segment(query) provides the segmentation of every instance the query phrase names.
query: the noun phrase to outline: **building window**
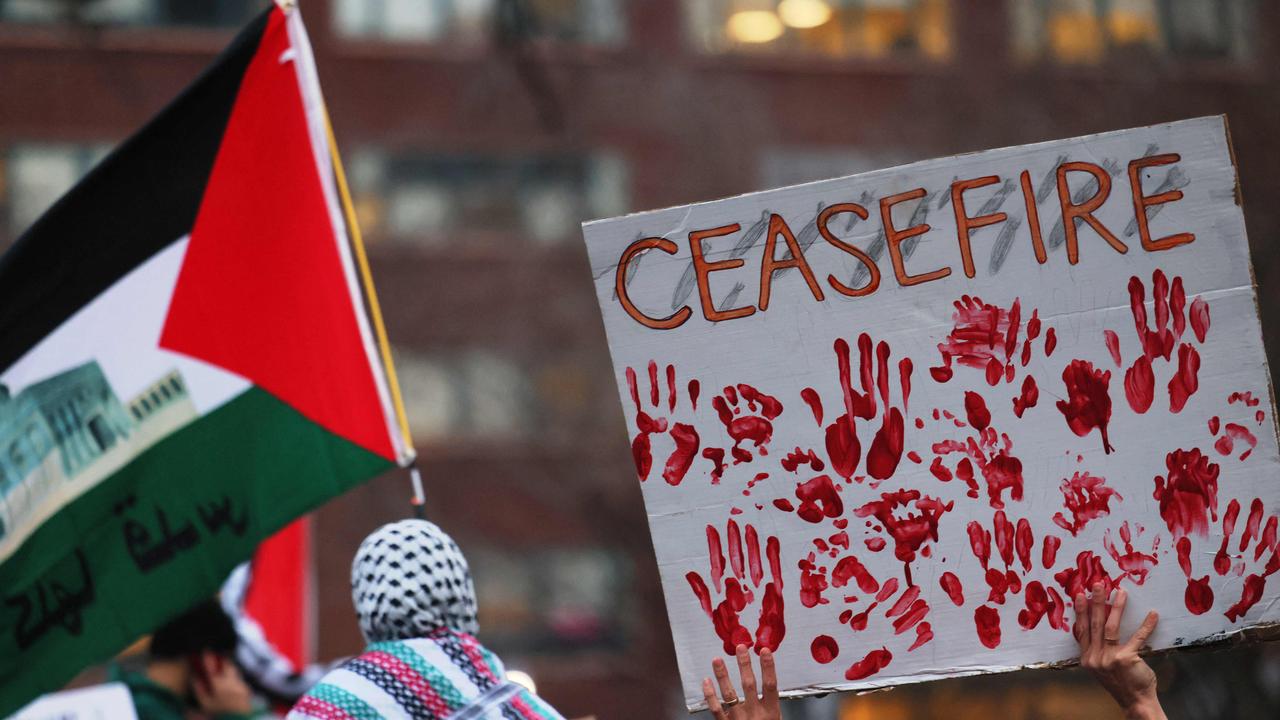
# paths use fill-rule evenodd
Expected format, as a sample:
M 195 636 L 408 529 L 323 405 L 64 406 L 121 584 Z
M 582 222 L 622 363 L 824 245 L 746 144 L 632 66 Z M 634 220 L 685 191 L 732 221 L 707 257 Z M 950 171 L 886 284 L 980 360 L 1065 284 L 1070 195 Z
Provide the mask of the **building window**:
M 65 23 L 120 26 L 179 26 L 232 29 L 240 26 L 269 5 L 270 0 L 0 0 L 0 21 L 27 23 Z
M 0 207 L 8 207 L 8 236 L 15 238 L 27 229 L 62 195 L 81 179 L 109 150 L 111 146 L 104 144 L 41 143 L 19 143 L 11 146 L 3 160 L 3 180 L 0 184 Z
M 710 53 L 739 52 L 819 55 L 840 58 L 921 57 L 932 60 L 945 60 L 953 51 L 950 0 L 684 0 L 683 4 L 690 41 L 700 50 Z
M 488 236 L 505 241 L 515 234 L 537 245 L 553 244 L 577 236 L 581 221 L 625 213 L 627 206 L 627 174 L 625 165 L 615 156 L 504 156 L 389 153 L 367 149 L 353 154 L 351 176 L 360 226 L 373 242 L 382 239 L 430 245 Z
M 628 579 L 624 558 L 614 551 L 601 547 L 553 548 L 518 557 L 481 548 L 468 553 L 480 604 L 479 613 L 491 644 L 505 652 L 534 654 L 594 649 L 619 645 L 624 637 L 628 609 L 624 601 Z
M 395 354 L 395 364 L 409 423 L 415 437 L 425 440 L 452 438 L 504 439 L 515 440 L 523 438 L 533 427 L 533 395 L 532 384 L 525 371 L 496 353 L 484 350 L 437 355 L 424 354 L 398 349 Z
M 335 29 L 341 35 L 353 38 L 369 38 L 399 42 L 451 42 L 465 44 L 483 44 L 496 34 L 499 22 L 534 39 L 599 46 L 619 45 L 625 38 L 625 24 L 622 0 L 335 0 L 333 7 Z
M 1065 64 L 1095 64 L 1107 59 L 1165 55 L 1194 59 L 1247 59 L 1252 51 L 1249 29 L 1253 24 L 1256 7 L 1252 0 L 1014 0 L 1008 4 L 1013 30 L 1013 45 L 1016 56 L 1023 61 L 1046 59 Z

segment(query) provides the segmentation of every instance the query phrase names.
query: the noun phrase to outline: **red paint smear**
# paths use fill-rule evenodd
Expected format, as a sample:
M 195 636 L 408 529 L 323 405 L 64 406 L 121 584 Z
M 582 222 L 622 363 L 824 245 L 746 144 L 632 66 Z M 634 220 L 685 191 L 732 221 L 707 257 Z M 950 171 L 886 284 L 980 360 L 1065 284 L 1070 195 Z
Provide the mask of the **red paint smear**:
M 1268 520 L 1259 543 L 1256 547 L 1254 557 L 1255 561 L 1259 560 L 1262 554 L 1269 550 L 1275 553 L 1277 544 L 1277 532 L 1278 518 L 1273 515 Z
M 867 678 L 879 672 L 889 665 L 893 656 L 887 648 L 883 648 L 871 651 L 861 660 L 852 664 L 845 674 L 847 680 L 858 680 Z
M 699 381 L 695 379 L 690 379 L 687 386 L 691 406 L 693 410 L 697 411 L 697 405 L 700 393 L 700 385 Z
M 1064 369 L 1062 377 L 1068 393 L 1067 399 L 1058 401 L 1056 406 L 1063 414 L 1070 429 L 1077 435 L 1083 437 L 1095 429 L 1100 430 L 1105 452 L 1109 454 L 1113 449 L 1109 441 L 1107 427 L 1111 414 L 1111 402 L 1108 392 L 1111 373 L 1095 369 L 1091 362 L 1075 359 Z
M 702 450 L 702 457 L 711 460 L 714 466 L 711 475 L 711 485 L 719 484 L 727 466 L 724 460 L 725 450 L 721 448 L 713 448 L 709 447 Z
M 1209 306 L 1201 297 L 1197 296 L 1192 302 L 1190 308 L 1190 320 L 1193 331 L 1198 341 L 1204 343 L 1210 324 L 1210 317 Z
M 650 394 L 650 404 L 656 408 L 659 403 L 659 397 L 658 374 L 657 366 L 655 361 L 650 360 L 648 364 L 648 371 Z
M 744 561 L 742 545 L 742 536 L 738 525 L 735 520 L 730 519 L 727 524 L 727 533 L 726 531 L 729 552 L 728 556 L 731 569 L 737 578 L 744 578 Z
M 850 547 L 850 540 L 847 532 L 842 531 L 832 535 L 828 538 L 829 542 L 834 546 L 842 548 L 846 550 Z
M 1253 397 L 1250 391 L 1243 392 L 1233 392 L 1228 396 L 1228 404 L 1234 404 L 1238 402 L 1242 402 L 1248 407 L 1255 407 L 1260 404 L 1260 400 Z
M 1148 328 L 1148 320 L 1145 305 L 1145 289 L 1141 280 L 1136 276 L 1131 277 L 1128 284 L 1131 309 L 1134 320 L 1136 333 L 1148 361 L 1158 357 L 1169 359 L 1176 339 L 1172 331 L 1167 327 L 1169 318 L 1168 305 L 1169 286 L 1165 275 L 1158 268 L 1153 274 L 1153 293 L 1156 315 L 1155 330 Z M 1180 281 L 1176 286 L 1181 289 Z
M 982 644 L 989 649 L 995 649 L 1000 645 L 1001 639 L 999 612 L 994 608 L 984 605 L 975 609 L 974 618 L 978 636 Z
M 941 587 L 948 596 L 955 606 L 959 607 L 964 605 L 963 588 L 957 576 L 950 572 L 944 572 L 941 576 L 939 582 Z
M 1054 523 L 1071 533 L 1073 537 L 1091 520 L 1108 515 L 1112 498 L 1119 500 L 1124 499 L 1115 490 L 1105 485 L 1105 479 L 1077 471 L 1072 477 L 1063 481 L 1060 488 L 1064 498 L 1064 508 L 1072 514 L 1070 521 L 1060 512 L 1055 514 L 1053 518 Z
M 1215 449 L 1224 456 L 1231 454 L 1236 441 L 1241 441 L 1248 445 L 1248 449 L 1243 452 L 1238 458 L 1243 461 L 1248 458 L 1257 445 L 1257 438 L 1253 433 L 1243 426 L 1233 423 L 1227 423 L 1225 427 L 1226 435 L 1222 436 L 1215 444 Z
M 811 608 L 821 604 L 826 604 L 830 602 L 821 595 L 827 589 L 828 584 L 824 569 L 816 568 L 813 561 L 814 557 L 812 552 L 808 558 L 803 558 L 798 562 L 798 567 L 801 571 L 800 586 L 800 597 L 802 605 L 807 608 Z
M 781 464 L 784 469 L 790 472 L 795 472 L 800 464 L 808 464 L 813 471 L 822 471 L 825 465 L 812 449 L 804 452 L 798 447 L 781 460 Z
M 1260 425 L 1262 424 L 1265 417 L 1264 411 L 1258 410 L 1255 414 L 1255 418 L 1256 422 Z
M 1208 428 L 1211 435 L 1217 435 L 1220 427 L 1220 418 L 1217 416 L 1212 416 L 1208 422 Z M 1229 454 L 1229 449 L 1227 452 L 1222 454 Z
M 1137 413 L 1141 414 L 1146 412 L 1150 407 L 1154 398 L 1154 376 L 1150 361 L 1146 356 L 1139 356 L 1135 361 L 1132 367 L 1126 371 L 1124 379 L 1124 386 L 1126 398 L 1131 408 Z
M 916 627 L 917 633 L 916 639 L 908 649 L 908 653 L 912 651 L 932 640 L 934 636 L 931 626 L 928 622 L 924 622 Z
M 1038 386 L 1033 375 L 1027 375 L 1024 379 L 1019 396 L 1013 399 L 1014 412 L 1016 417 L 1021 418 L 1026 410 L 1037 405 L 1039 396 Z
M 1018 621 L 1021 627 L 1027 630 L 1034 629 L 1039 623 L 1041 619 L 1048 615 L 1048 623 L 1053 629 L 1066 630 L 1065 615 L 1065 603 L 1055 589 L 1051 588 L 1046 589 L 1039 581 L 1031 581 L 1027 586 L 1024 595 L 1026 608 L 1019 612 Z
M 1178 366 L 1176 372 L 1169 382 L 1168 387 L 1170 398 L 1170 409 L 1172 413 L 1178 413 L 1184 408 L 1187 401 L 1198 389 L 1198 371 L 1200 367 L 1200 355 L 1190 344 L 1182 343 L 1178 350 Z
M 1190 557 L 1191 543 L 1189 538 L 1183 536 L 1177 540 L 1176 545 L 1177 556 L 1179 565 L 1186 577 L 1190 578 L 1192 571 L 1192 567 Z
M 1231 565 L 1231 558 L 1228 554 L 1228 546 L 1235 527 L 1240 510 L 1239 500 L 1232 498 L 1223 519 L 1223 537 L 1221 545 L 1214 559 L 1213 565 L 1216 572 L 1220 575 L 1226 575 Z
M 1204 614 L 1212 608 L 1214 601 L 1214 594 L 1209 584 L 1209 576 L 1207 575 L 1199 579 L 1189 579 L 1184 595 L 1184 601 L 1188 611 L 1195 615 Z
M 1042 568 L 1047 569 L 1052 568 L 1056 560 L 1057 552 L 1061 544 L 1061 540 L 1057 537 L 1052 535 L 1048 535 L 1043 538 L 1042 545 Z
M 991 534 L 976 521 L 970 521 L 967 527 L 967 533 L 969 538 L 971 550 L 979 561 L 984 569 L 988 568 L 991 552 Z
M 1025 571 L 1030 571 L 1032 566 L 1031 555 L 1031 550 L 1034 543 L 1034 537 L 1031 530 L 1030 523 L 1024 518 L 1017 520 L 1015 536 L 1015 548 L 1018 557 Z
M 1120 367 L 1122 362 L 1121 357 L 1119 343 L 1119 336 L 1112 330 L 1108 329 L 1104 331 L 1104 340 L 1107 348 L 1117 368 Z
M 917 417 L 914 422 L 917 429 L 924 429 L 924 419 Z
M 995 514 L 993 520 L 993 533 L 1000 556 L 1007 568 L 1013 564 L 1013 551 L 1014 525 L 1008 521 L 1006 514 L 1003 510 L 998 510 Z
M 773 505 L 780 510 L 787 512 L 792 512 L 795 508 L 788 499 L 780 498 L 773 500 Z
M 868 608 L 861 613 L 852 616 L 849 622 L 851 628 L 856 631 L 861 631 L 865 630 L 868 624 L 870 614 L 877 606 L 879 602 L 873 602 Z
M 1263 514 L 1263 504 L 1259 498 L 1255 498 L 1251 504 L 1251 509 L 1249 517 L 1246 523 L 1246 527 L 1239 544 L 1239 551 L 1244 552 L 1255 538 L 1258 538 Z
M 824 413 L 822 402 L 820 397 L 813 388 L 805 387 L 800 393 L 802 399 L 809 407 L 815 419 L 815 423 L 821 426 Z
M 625 371 L 626 378 L 630 395 L 638 412 L 640 409 L 640 403 L 638 395 L 637 378 L 634 368 L 628 366 Z
M 825 475 L 819 475 L 804 483 L 797 486 L 795 493 L 800 502 L 796 512 L 803 519 L 811 523 L 819 523 L 824 518 L 836 518 L 843 514 L 843 505 L 836 488 L 829 476 Z
M 929 468 L 931 473 L 939 480 L 945 482 L 949 482 L 952 478 L 952 474 L 950 470 L 943 465 L 941 457 L 935 457 Z
M 1240 600 L 1227 609 L 1224 615 L 1233 623 L 1240 619 L 1262 598 L 1266 582 L 1266 576 L 1275 571 L 1270 569 L 1264 574 L 1251 574 L 1245 579 Z
M 892 618 L 906 612 L 909 607 L 918 599 L 921 592 L 919 586 L 912 586 L 907 588 L 900 597 L 886 613 L 886 617 Z
M 880 603 L 884 602 L 890 597 L 897 592 L 899 585 L 897 578 L 891 577 L 882 584 L 880 592 L 875 596 L 876 603 Z
M 839 647 L 835 639 L 828 635 L 819 635 L 812 640 L 810 649 L 812 657 L 815 661 L 821 664 L 826 664 L 832 662 L 839 654 Z
M 938 521 L 944 513 L 951 510 L 955 503 L 943 503 L 934 497 L 924 496 L 917 490 L 900 490 L 881 494 L 881 500 L 870 502 L 855 510 L 856 517 L 873 517 L 880 522 L 895 542 L 895 557 L 905 563 L 910 563 L 925 542 L 938 540 Z M 894 512 L 912 505 L 917 512 L 909 512 L 905 516 Z
M 831 582 L 832 586 L 837 588 L 844 587 L 851 578 L 855 580 L 860 590 L 865 593 L 870 594 L 876 593 L 880 587 L 878 581 L 871 575 L 863 564 L 855 556 L 851 555 L 841 559 L 832 571 Z
M 980 298 L 966 295 L 954 303 L 956 311 L 953 315 L 954 327 L 946 339 L 938 347 L 943 364 L 929 369 L 934 380 L 941 383 L 949 381 L 953 375 L 952 362 L 968 367 L 983 370 L 988 384 L 993 386 L 999 383 L 1002 376 L 1011 381 L 1018 334 L 1021 325 L 1019 300 L 1015 300 L 1009 310 L 982 302 Z M 1039 321 L 1034 312 L 1032 319 L 1028 324 L 1028 343 L 1034 336 L 1030 329 L 1039 330 Z M 1029 359 L 1029 347 L 1023 347 L 1024 366 Z
M 1112 539 L 1110 528 L 1104 533 L 1103 544 L 1108 553 L 1122 572 L 1120 579 L 1129 578 L 1135 585 L 1143 585 L 1150 572 L 1158 562 L 1156 554 L 1159 544 L 1159 537 L 1155 540 L 1150 554 L 1145 553 L 1135 550 L 1132 544 L 1132 537 L 1129 524 L 1126 520 L 1122 525 L 1119 532 L 1124 546 L 1123 554 Z
M 675 369 L 673 365 L 668 364 L 666 367 L 666 375 L 668 394 L 668 405 L 669 411 L 675 411 L 677 395 L 676 394 L 675 381 L 676 383 Z
M 763 569 L 761 563 L 759 548 L 758 535 L 755 527 L 751 525 L 747 525 L 745 533 L 748 556 L 748 566 L 749 576 L 753 584 L 758 587 L 763 578 Z
M 1063 589 L 1067 597 L 1075 597 L 1086 593 L 1096 585 L 1102 585 L 1104 593 L 1109 593 L 1118 585 L 1103 568 L 1100 558 L 1090 551 L 1083 551 L 1076 557 L 1076 566 L 1067 568 L 1055 574 L 1054 578 Z
M 699 448 L 700 442 L 698 434 L 693 426 L 683 423 L 676 423 L 672 428 L 670 435 L 675 444 L 675 448 L 667 459 L 663 472 L 663 478 L 670 485 L 675 486 L 681 483 L 691 466 Z
M 908 459 L 912 462 L 916 464 L 922 464 L 922 459 L 920 455 L 915 451 L 911 451 L 907 453 Z
M 901 634 L 913 627 L 927 616 L 930 608 L 926 601 L 922 599 L 918 599 L 912 604 L 910 608 L 903 613 L 893 624 L 895 634 Z
M 882 551 L 886 545 L 886 541 L 882 538 L 877 537 L 875 538 L 869 538 L 864 541 L 865 546 L 870 550 L 874 552 Z
M 1167 454 L 1168 480 L 1160 476 L 1156 476 L 1153 497 L 1158 501 L 1162 518 L 1175 537 L 1180 537 L 1192 533 L 1204 536 L 1208 528 L 1208 514 L 1216 520 L 1217 498 L 1217 484 L 1220 468 L 1197 449 L 1188 451 L 1179 449 Z
M 964 402 L 967 420 L 976 430 L 981 431 L 988 427 L 990 423 L 991 416 L 989 411 L 982 396 L 975 392 L 971 391 L 965 391 Z
M 1002 508 L 1004 504 L 1002 494 L 1008 488 L 1012 500 L 1021 500 L 1023 488 L 1022 465 L 1020 460 L 1010 454 L 1012 443 L 1007 434 L 997 434 L 994 428 L 989 427 L 980 433 L 977 439 L 971 437 L 965 442 L 950 440 L 935 443 L 932 447 L 933 452 L 940 455 L 956 452 L 965 453 L 968 457 L 962 459 L 956 466 L 955 475 L 969 486 L 968 496 L 975 498 L 979 495 L 970 458 L 979 463 L 979 468 L 987 485 L 989 501 L 993 508 Z
M 1046 330 L 1045 343 L 1045 352 L 1047 358 L 1052 355 L 1056 347 L 1057 341 L 1055 328 L 1051 327 Z

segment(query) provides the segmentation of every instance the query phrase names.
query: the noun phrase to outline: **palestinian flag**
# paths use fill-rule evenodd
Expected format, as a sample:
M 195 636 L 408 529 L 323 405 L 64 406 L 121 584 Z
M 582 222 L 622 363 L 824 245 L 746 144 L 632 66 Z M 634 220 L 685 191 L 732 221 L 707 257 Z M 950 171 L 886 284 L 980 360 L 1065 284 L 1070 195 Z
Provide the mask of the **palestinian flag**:
M 331 141 L 311 50 L 298 12 L 271 8 L 252 23 L 193 85 L 70 191 L 0 259 L 0 718 L 43 691 L 59 687 L 82 668 L 108 658 L 200 598 L 212 596 L 229 573 L 261 540 L 318 504 L 411 457 L 366 311 L 355 257 L 347 233 Z

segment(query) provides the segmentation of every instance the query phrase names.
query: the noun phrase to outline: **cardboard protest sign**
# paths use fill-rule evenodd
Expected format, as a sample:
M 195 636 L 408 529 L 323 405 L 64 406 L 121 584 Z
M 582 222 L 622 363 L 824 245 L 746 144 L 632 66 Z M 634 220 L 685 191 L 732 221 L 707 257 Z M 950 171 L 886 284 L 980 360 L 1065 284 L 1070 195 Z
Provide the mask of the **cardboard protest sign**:
M 1277 537 L 1280 486 L 1274 413 L 1233 159 L 1223 118 L 1202 119 L 935 160 L 861 175 L 589 223 L 584 230 L 674 632 L 686 702 L 696 708 L 710 661 L 740 644 L 775 649 L 784 695 L 874 687 L 1068 661 L 1073 658 L 1071 596 L 1097 583 L 1129 590 L 1131 607 L 1161 612 L 1154 648 L 1192 644 L 1280 620 Z M 1122 631 L 1131 632 L 1145 613 L 1134 610 Z

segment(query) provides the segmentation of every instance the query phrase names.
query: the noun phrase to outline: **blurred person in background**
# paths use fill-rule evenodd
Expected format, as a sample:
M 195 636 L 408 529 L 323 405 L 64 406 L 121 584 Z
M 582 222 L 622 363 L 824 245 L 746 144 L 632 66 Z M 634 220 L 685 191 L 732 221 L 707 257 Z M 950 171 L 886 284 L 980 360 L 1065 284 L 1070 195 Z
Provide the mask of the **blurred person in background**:
M 182 720 L 192 708 L 212 720 L 237 720 L 257 716 L 252 693 L 234 661 L 238 637 L 230 619 L 216 601 L 210 600 L 201 603 L 163 626 L 152 635 L 145 668 L 141 673 L 114 669 L 114 679 L 124 683 L 131 693 L 139 720 Z
M 1094 585 L 1087 599 L 1082 593 L 1074 598 L 1075 619 L 1073 633 L 1080 648 L 1079 661 L 1111 695 L 1129 720 L 1165 720 L 1166 716 L 1158 699 L 1156 675 L 1140 654 L 1158 624 L 1158 613 L 1149 611 L 1143 622 L 1127 641 L 1120 642 L 1119 629 L 1128 594 L 1122 589 L 1115 589 L 1113 602 L 1109 603 L 1103 585 Z M 711 664 L 716 681 L 705 677 L 702 684 L 703 695 L 713 720 L 778 720 L 782 719 L 773 655 L 767 648 L 760 652 L 761 682 L 757 696 L 757 683 L 752 666 L 750 649 L 740 644 L 735 650 L 743 694 L 740 699 L 723 660 L 717 657 Z
M 352 596 L 361 632 L 368 645 L 363 653 L 325 675 L 288 713 L 289 720 L 344 717 L 563 720 L 562 716 L 536 694 L 508 679 L 501 660 L 478 642 L 475 591 L 468 564 L 453 540 L 432 522 L 412 519 L 384 525 L 362 541 L 352 565 Z

